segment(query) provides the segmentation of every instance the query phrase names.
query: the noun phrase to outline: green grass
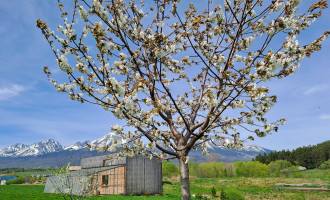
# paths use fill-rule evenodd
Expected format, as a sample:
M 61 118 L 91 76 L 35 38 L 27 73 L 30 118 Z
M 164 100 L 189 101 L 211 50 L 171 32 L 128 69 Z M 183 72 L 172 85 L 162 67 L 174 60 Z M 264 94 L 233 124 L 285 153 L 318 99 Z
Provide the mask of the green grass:
M 44 189 L 44 185 L 6 185 L 4 186 L 0 186 L 0 199 L 3 200 L 33 200 L 42 200 L 49 199 L 54 200 L 59 199 L 63 199 L 61 195 L 47 194 L 42 193 Z
M 63 199 L 62 195 L 56 194 L 45 194 L 43 193 L 44 187 L 44 185 L 7 185 L 3 186 L 0 186 L 0 199 L 3 200 L 42 200 L 51 199 L 49 200 Z M 103 196 L 97 196 L 99 197 L 94 196 L 88 197 L 85 199 L 90 200 L 100 200 L 98 199 L 105 200 L 128 200 L 132 199 L 141 200 L 148 199 L 153 200 L 170 199 L 177 200 L 175 199 L 180 199 L 180 195 L 178 194 L 165 194 L 161 196 L 157 195 L 151 196 L 123 196 L 119 195 Z
M 302 172 L 302 177 L 298 178 L 287 178 L 283 177 L 273 178 L 220 178 L 227 181 L 226 183 L 220 183 L 218 178 L 201 178 L 191 177 L 191 194 L 199 195 L 203 194 L 212 197 L 212 188 L 214 187 L 216 191 L 216 195 L 220 196 L 221 188 L 225 191 L 236 190 L 244 196 L 246 200 L 256 200 L 260 199 L 267 200 L 275 199 L 284 200 L 307 200 L 311 199 L 316 200 L 330 200 L 330 192 L 308 192 L 286 191 L 279 191 L 272 189 L 276 183 L 318 183 L 325 184 L 330 182 L 330 178 L 326 170 L 310 170 L 308 171 Z M 8 185 L 4 186 L 0 186 L 0 200 L 16 200 L 49 199 L 63 199 L 61 195 L 49 194 L 43 194 L 44 185 Z M 180 186 L 178 178 L 172 177 L 174 178 L 164 178 L 163 185 L 164 194 L 161 196 L 122 196 L 118 195 L 98 197 L 94 196 L 86 198 L 88 200 L 94 200 L 98 199 L 105 200 L 156 200 L 167 199 L 172 200 L 180 199 Z M 212 199 L 220 199 L 218 197 Z
M 54 170 L 44 170 L 42 171 L 36 171 L 28 172 L 30 171 L 24 172 L 14 172 L 13 175 L 18 176 L 31 176 L 33 174 L 52 174 L 56 171 Z
M 330 169 L 324 169 L 326 170 L 318 169 L 313 169 L 311 170 L 303 171 L 301 172 L 302 176 L 302 178 L 307 179 L 313 180 L 314 179 L 319 179 L 327 181 L 330 181 Z

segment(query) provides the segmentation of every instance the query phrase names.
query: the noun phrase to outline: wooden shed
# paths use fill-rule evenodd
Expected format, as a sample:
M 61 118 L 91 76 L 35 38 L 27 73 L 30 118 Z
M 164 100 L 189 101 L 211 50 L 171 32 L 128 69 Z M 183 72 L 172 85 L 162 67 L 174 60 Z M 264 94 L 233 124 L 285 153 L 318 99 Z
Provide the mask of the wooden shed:
M 162 192 L 162 163 L 156 158 L 149 159 L 145 156 L 141 155 L 137 155 L 133 157 L 125 157 L 118 159 L 110 160 L 105 156 L 99 156 L 81 159 L 81 170 L 71 172 L 67 181 L 63 181 L 63 177 L 55 176 L 48 178 L 46 184 L 44 192 L 47 193 L 59 193 L 61 192 L 66 193 L 83 194 L 87 193 L 93 195 L 105 195 L 120 194 L 125 195 L 134 194 L 138 195 L 149 194 L 157 194 Z M 83 185 L 82 180 L 87 178 L 88 176 L 89 186 Z

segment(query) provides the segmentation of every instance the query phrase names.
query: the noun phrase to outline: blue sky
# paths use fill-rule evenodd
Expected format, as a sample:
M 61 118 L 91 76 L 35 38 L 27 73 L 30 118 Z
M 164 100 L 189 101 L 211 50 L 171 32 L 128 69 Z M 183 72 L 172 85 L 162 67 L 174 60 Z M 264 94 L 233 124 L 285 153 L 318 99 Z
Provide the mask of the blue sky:
M 42 70 L 43 66 L 50 66 L 55 74 L 57 71 L 55 58 L 40 32 L 35 26 L 36 19 L 41 18 L 54 28 L 61 23 L 56 0 L 43 1 L 39 0 L 12 0 L 8 1 L 0 0 L 0 15 L 1 19 L 0 30 L 0 149 L 16 143 L 31 144 L 43 140 L 52 138 L 64 145 L 69 145 L 77 141 L 94 140 L 110 132 L 111 125 L 118 123 L 111 113 L 104 111 L 99 107 L 85 103 L 72 102 L 65 94 L 56 92 L 54 88 L 48 81 Z M 330 53 L 330 38 L 323 43 L 323 49 L 311 58 L 303 61 L 300 69 L 293 76 L 283 79 L 273 81 L 269 83 L 272 94 L 278 94 L 278 102 L 268 114 L 269 118 L 275 120 L 283 117 L 287 119 L 287 124 L 279 128 L 279 132 L 263 138 L 258 138 L 253 142 L 248 143 L 275 150 L 290 149 L 305 145 L 316 144 L 330 139 Z M 300 43 L 304 44 L 319 36 L 325 31 L 330 29 L 330 11 L 328 8 L 320 20 L 314 23 L 310 29 L 301 35 Z

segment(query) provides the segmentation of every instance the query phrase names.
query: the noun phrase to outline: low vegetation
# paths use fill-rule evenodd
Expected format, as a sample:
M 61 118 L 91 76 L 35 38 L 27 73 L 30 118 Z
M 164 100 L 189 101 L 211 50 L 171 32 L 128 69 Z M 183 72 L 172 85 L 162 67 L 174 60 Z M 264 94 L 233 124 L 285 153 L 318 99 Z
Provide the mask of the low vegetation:
M 51 168 L 42 169 L 40 168 L 6 168 L 2 168 L 4 169 L 0 169 L 0 174 L 10 174 L 14 176 L 31 176 L 33 174 L 53 174 L 53 172 L 57 169 Z
M 292 165 L 289 161 L 283 160 L 276 160 L 278 161 L 273 161 L 267 165 L 258 161 L 254 161 L 244 162 L 240 161 L 233 163 L 212 162 L 208 163 L 204 163 L 198 164 L 193 161 L 189 161 L 189 167 L 191 176 L 194 176 L 200 178 L 213 178 L 236 177 L 287 177 L 298 178 L 302 176 L 301 169 L 300 171 L 299 166 Z M 175 164 L 168 162 L 163 162 L 163 176 L 166 177 L 179 176 L 179 168 Z
M 18 178 L 11 180 L 6 181 L 7 186 L 8 185 L 15 184 L 21 184 L 25 183 L 25 177 L 18 177 Z
M 190 178 L 192 189 L 193 199 L 212 199 L 237 200 L 241 199 L 250 200 L 257 200 L 261 199 L 266 200 L 274 199 L 285 200 L 306 200 L 310 199 L 317 200 L 323 200 L 330 199 L 330 192 L 308 192 L 286 191 L 280 191 L 274 190 L 274 185 L 277 183 L 312 183 L 329 184 L 330 178 L 326 176 L 330 174 L 330 170 L 323 170 L 315 169 L 301 172 L 302 176 L 298 178 L 278 177 L 234 177 L 212 178 L 199 178 L 195 176 Z M 54 199 L 63 199 L 62 195 L 48 194 L 43 194 L 44 185 L 7 185 L 5 186 L 0 186 L 0 192 L 1 200 L 15 200 Z M 114 195 L 116 196 L 87 197 L 86 200 L 118 200 L 164 200 L 162 199 L 176 200 L 181 198 L 180 189 L 180 183 L 177 176 L 173 176 L 171 177 L 164 177 L 163 184 L 163 189 L 164 191 L 162 196 L 126 196 Z
M 319 168 L 322 169 L 330 169 L 330 159 L 321 164 Z
M 17 184 L 45 184 L 46 180 L 46 177 L 38 177 L 24 176 L 20 176 L 22 177 L 18 177 L 18 178 L 6 181 L 7 186 L 8 185 Z
M 188 162 L 192 175 L 190 178 L 193 199 L 202 199 L 239 200 L 243 199 L 247 200 L 264 199 L 303 200 L 312 199 L 319 200 L 330 199 L 330 192 L 312 192 L 276 190 L 275 184 L 278 183 L 296 184 L 303 183 L 327 185 L 329 188 L 330 180 L 330 169 L 316 169 L 304 171 L 300 171 L 288 161 L 280 160 L 272 162 L 267 165 L 260 162 L 253 161 L 249 162 L 238 162 L 231 164 L 216 162 L 197 164 L 192 160 Z M 131 199 L 142 200 L 180 199 L 181 195 L 180 191 L 179 170 L 175 164 L 170 162 L 163 162 L 163 189 L 164 191 L 162 195 L 148 196 L 120 196 L 120 195 L 96 197 L 92 196 L 85 198 L 88 200 L 96 199 L 107 200 L 129 200 Z M 23 177 L 6 182 L 13 185 L 0 186 L 0 194 L 1 200 L 24 199 L 28 200 L 37 199 L 63 199 L 62 195 L 54 194 L 43 194 L 44 184 L 34 185 L 25 184 L 17 185 L 23 181 L 33 182 L 45 178 L 30 177 L 26 176 L 29 178 Z M 326 186 L 321 187 L 326 188 Z
M 44 184 L 46 181 L 46 177 L 45 177 L 41 175 L 46 175 L 53 174 L 55 171 L 56 170 L 51 168 L 47 169 L 33 169 L 15 168 L 8 168 L 4 169 L 0 169 L 0 175 L 3 174 L 9 175 L 12 176 L 18 176 L 18 178 L 10 180 L 7 180 L 6 183 L 7 185 L 18 184 Z

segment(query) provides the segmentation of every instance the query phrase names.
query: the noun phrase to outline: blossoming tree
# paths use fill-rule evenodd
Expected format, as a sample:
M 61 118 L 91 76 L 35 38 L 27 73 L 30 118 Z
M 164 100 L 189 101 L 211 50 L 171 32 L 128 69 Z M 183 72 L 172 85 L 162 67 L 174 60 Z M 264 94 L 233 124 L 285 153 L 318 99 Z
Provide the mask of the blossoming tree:
M 282 78 L 293 74 L 299 67 L 299 62 L 304 58 L 321 49 L 321 44 L 330 32 L 326 32 L 310 44 L 299 45 L 297 37 L 317 19 L 321 16 L 321 11 L 327 7 L 327 1 L 314 1 L 306 11 L 297 10 L 300 0 L 275 0 L 271 1 L 255 0 L 228 0 L 218 1 L 206 0 L 200 1 L 198 7 L 186 1 L 174 0 L 132 1 L 116 0 L 74 0 L 71 12 L 64 11 L 64 5 L 59 0 L 59 8 L 64 25 L 58 25 L 56 33 L 49 28 L 46 23 L 38 19 L 37 26 L 48 41 L 55 56 L 59 67 L 68 77 L 68 82 L 61 83 L 49 78 L 59 92 L 66 92 L 72 100 L 94 103 L 101 106 L 123 122 L 126 126 L 112 125 L 112 131 L 124 138 L 125 144 L 117 140 L 111 145 L 106 146 L 103 150 L 114 152 L 120 147 L 119 156 L 141 154 L 155 155 L 162 159 L 175 158 L 179 160 L 180 170 L 182 199 L 190 199 L 189 172 L 187 163 L 189 151 L 199 149 L 207 155 L 207 142 L 220 141 L 226 137 L 234 138 L 234 143 L 224 144 L 231 147 L 240 145 L 247 139 L 253 140 L 254 135 L 261 137 L 278 130 L 279 125 L 285 123 L 285 118 L 274 122 L 267 122 L 265 115 L 276 101 L 276 95 L 269 95 L 269 88 L 263 83 L 274 78 Z M 251 135 L 244 138 L 239 137 L 243 130 Z M 50 72 L 46 66 L 43 71 L 50 77 Z

